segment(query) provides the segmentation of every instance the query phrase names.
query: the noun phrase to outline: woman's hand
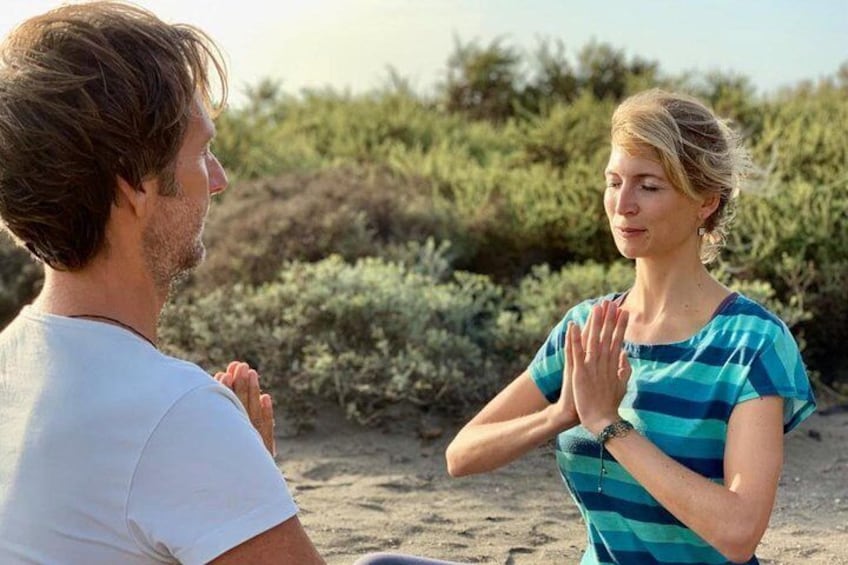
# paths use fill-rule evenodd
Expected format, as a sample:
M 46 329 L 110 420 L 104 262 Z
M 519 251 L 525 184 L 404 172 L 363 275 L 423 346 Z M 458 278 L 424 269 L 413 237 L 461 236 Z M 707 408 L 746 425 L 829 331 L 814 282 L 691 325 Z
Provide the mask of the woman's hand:
M 549 410 L 552 410 L 555 415 L 559 428 L 564 429 L 576 425 L 575 423 L 579 423 L 579 417 L 574 399 L 573 380 L 574 364 L 567 355 L 569 342 L 576 328 L 571 322 L 567 327 L 563 345 L 565 351 L 566 359 L 562 373 L 562 384 L 559 399 Z
M 234 361 L 230 363 L 225 372 L 219 372 L 214 375 L 214 379 L 232 390 L 240 400 L 248 415 L 252 424 L 259 433 L 265 446 L 273 458 L 276 454 L 274 431 L 274 421 L 273 402 L 270 395 L 261 393 L 258 373 L 246 363 Z
M 610 301 L 603 301 L 593 307 L 587 326 L 583 332 L 576 324 L 568 324 L 566 352 L 567 359 L 573 391 L 573 402 L 581 424 L 593 435 L 600 433 L 605 427 L 618 419 L 618 408 L 625 393 L 631 370 L 626 353 L 621 349 L 629 315 Z

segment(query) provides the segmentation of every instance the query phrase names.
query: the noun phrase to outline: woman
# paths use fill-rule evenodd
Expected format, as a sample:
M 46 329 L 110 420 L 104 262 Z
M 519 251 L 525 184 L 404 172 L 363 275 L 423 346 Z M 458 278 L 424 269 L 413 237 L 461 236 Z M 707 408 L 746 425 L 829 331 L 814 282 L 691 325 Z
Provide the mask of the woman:
M 446 451 L 448 470 L 453 477 L 498 469 L 556 435 L 556 459 L 562 476 L 588 527 L 588 545 L 581 563 L 758 563 L 753 554 L 769 522 L 783 459 L 782 436 L 814 412 L 815 404 L 797 346 L 784 323 L 757 303 L 724 287 L 704 267 L 716 255 L 728 222 L 728 211 L 747 159 L 729 128 L 696 99 L 652 89 L 624 100 L 612 117 L 612 151 L 606 170 L 605 208 L 617 249 L 636 264 L 635 282 L 629 291 L 577 304 L 554 328 L 528 368 L 492 400 L 461 430 Z

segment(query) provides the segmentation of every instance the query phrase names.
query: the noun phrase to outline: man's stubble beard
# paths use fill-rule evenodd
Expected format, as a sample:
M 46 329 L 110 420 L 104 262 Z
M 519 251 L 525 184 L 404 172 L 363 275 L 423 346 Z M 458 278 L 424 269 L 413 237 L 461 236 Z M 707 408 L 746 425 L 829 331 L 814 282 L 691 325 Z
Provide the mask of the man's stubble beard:
M 148 269 L 158 290 L 167 296 L 201 264 L 205 257 L 206 250 L 201 238 L 205 222 L 205 213 L 201 210 L 194 208 L 187 202 L 170 202 L 173 206 L 161 211 L 157 221 L 146 230 L 143 239 L 145 261 Z M 188 232 L 182 231 L 188 218 L 198 225 Z M 190 242 L 185 242 L 181 235 L 188 233 L 193 236 Z M 180 199 L 179 195 L 167 198 Z M 193 219 L 200 217 L 199 223 Z

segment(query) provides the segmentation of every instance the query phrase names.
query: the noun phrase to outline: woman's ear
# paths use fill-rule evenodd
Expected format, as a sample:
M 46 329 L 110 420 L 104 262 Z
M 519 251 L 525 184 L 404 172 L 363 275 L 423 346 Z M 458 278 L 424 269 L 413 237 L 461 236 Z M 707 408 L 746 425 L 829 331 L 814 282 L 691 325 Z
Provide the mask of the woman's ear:
M 702 224 L 718 209 L 720 202 L 720 194 L 712 194 L 703 199 L 700 205 L 699 216 Z

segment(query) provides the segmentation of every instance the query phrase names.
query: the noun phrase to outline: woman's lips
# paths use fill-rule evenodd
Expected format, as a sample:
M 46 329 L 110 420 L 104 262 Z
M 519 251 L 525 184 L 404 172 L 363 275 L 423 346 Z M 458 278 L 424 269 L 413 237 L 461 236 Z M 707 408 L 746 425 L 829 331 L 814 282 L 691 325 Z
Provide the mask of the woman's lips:
M 648 230 L 636 228 L 622 227 L 617 227 L 616 230 L 621 237 L 628 239 L 638 237 L 645 233 Z

